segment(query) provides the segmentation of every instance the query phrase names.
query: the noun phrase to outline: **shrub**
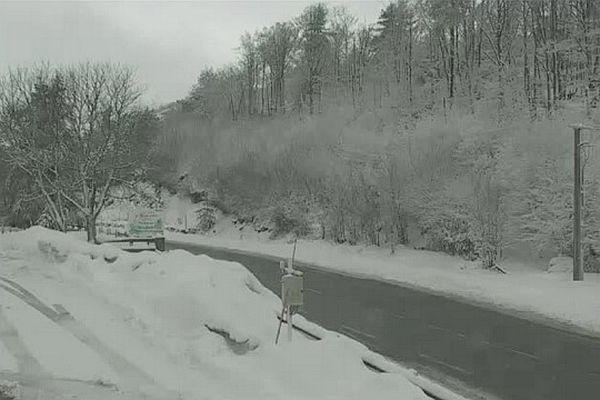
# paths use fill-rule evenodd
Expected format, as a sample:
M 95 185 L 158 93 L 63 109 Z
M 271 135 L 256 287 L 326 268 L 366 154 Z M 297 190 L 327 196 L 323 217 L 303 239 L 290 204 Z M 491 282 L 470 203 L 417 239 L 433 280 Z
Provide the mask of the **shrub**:
M 299 215 L 289 216 L 282 207 L 277 207 L 273 212 L 271 219 L 271 223 L 273 224 L 273 230 L 270 238 L 277 238 L 289 233 L 292 233 L 299 237 L 305 236 L 310 232 L 308 221 Z
M 206 232 L 210 230 L 215 226 L 216 222 L 216 212 L 214 208 L 205 205 L 200 208 L 196 211 L 197 217 L 197 225 L 196 227 L 199 231 Z
M 428 218 L 421 221 L 421 232 L 427 241 L 426 247 L 431 250 L 438 251 L 442 251 L 454 255 L 458 255 L 466 257 L 471 260 L 476 258 L 476 242 L 475 231 L 473 222 L 468 213 L 463 209 L 458 208 L 453 212 L 447 212 L 438 209 L 438 213 L 432 212 Z

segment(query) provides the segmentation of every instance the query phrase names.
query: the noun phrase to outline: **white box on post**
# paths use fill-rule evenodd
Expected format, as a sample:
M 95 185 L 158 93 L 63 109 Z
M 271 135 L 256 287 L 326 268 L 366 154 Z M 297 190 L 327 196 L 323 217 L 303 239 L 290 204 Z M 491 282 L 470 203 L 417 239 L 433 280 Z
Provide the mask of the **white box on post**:
M 288 341 L 292 341 L 293 320 L 292 322 L 293 308 L 298 308 L 303 305 L 303 277 L 301 271 L 295 271 L 290 269 L 287 274 L 283 275 L 281 280 L 282 284 L 282 302 L 287 315 L 288 335 Z
M 303 305 L 303 279 L 302 275 L 292 274 L 287 274 L 282 277 L 282 297 L 283 303 L 287 306 L 299 306 Z

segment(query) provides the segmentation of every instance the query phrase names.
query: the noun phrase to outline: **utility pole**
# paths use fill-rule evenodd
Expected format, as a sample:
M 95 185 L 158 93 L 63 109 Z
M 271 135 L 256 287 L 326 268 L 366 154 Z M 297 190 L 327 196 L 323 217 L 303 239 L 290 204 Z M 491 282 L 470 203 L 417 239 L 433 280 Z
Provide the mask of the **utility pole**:
M 581 239 L 582 232 L 581 227 L 581 207 L 582 209 L 581 192 L 582 183 L 581 174 L 581 134 L 582 126 L 580 125 L 573 126 L 574 132 L 574 189 L 573 204 L 574 208 L 573 227 L 573 281 L 583 281 L 584 277 L 583 268 L 583 263 Z
M 573 206 L 574 210 L 573 219 L 573 281 L 584 281 L 582 245 L 582 195 L 583 173 L 581 163 L 581 148 L 584 146 L 593 146 L 587 142 L 581 143 L 581 131 L 586 130 L 600 132 L 600 127 L 596 126 L 586 126 L 582 124 L 574 124 L 569 126 L 574 129 L 574 187 Z

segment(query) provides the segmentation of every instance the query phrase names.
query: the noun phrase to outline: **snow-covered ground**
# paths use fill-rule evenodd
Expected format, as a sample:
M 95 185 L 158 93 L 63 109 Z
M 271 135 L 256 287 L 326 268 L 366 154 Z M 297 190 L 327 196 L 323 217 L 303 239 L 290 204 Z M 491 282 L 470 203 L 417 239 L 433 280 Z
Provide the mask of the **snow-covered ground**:
M 15 358 L 2 342 L 0 342 L 0 373 L 13 372 L 18 372 L 18 367 Z
M 551 273 L 525 263 L 509 262 L 502 265 L 507 274 L 483 270 L 475 263 L 441 253 L 398 247 L 394 255 L 390 254 L 390 248 L 338 245 L 318 240 L 299 240 L 295 256 L 296 260 L 351 275 L 391 281 L 406 285 L 449 295 L 514 313 L 522 313 L 525 317 L 556 320 L 593 334 L 600 334 L 600 274 L 586 274 L 584 282 L 573 282 L 571 273 L 564 265 L 565 260 L 559 259 L 561 265 L 551 267 Z M 291 257 L 293 245 L 289 239 L 271 240 L 268 233 L 257 233 L 250 227 L 238 227 L 226 218 L 221 218 L 213 230 L 207 235 L 177 233 L 171 232 L 166 235 L 168 240 L 207 245 L 270 255 L 286 259 Z M 188 215 L 188 221 L 192 220 L 194 206 L 188 200 L 176 199 L 170 202 L 167 221 L 173 224 L 175 216 L 181 220 L 181 215 Z
M 22 387 L 20 398 L 42 399 L 67 398 L 76 394 L 81 398 L 164 399 L 425 399 L 423 392 L 407 380 L 405 370 L 388 362 L 351 339 L 325 330 L 299 317 L 298 321 L 324 339 L 316 342 L 296 333 L 293 343 L 274 344 L 280 300 L 240 264 L 213 260 L 205 256 L 195 256 L 184 251 L 125 253 L 109 245 L 90 245 L 72 236 L 40 228 L 33 228 L 25 231 L 0 235 L 0 381 L 18 381 Z M 365 368 L 362 359 L 375 360 L 392 373 L 379 374 Z
M 35 368 L 51 372 L 53 376 L 60 378 L 70 378 L 85 381 L 93 381 L 100 380 L 108 382 L 117 382 L 118 377 L 100 357 L 80 341 L 70 332 L 65 330 L 51 320 L 42 316 L 39 312 L 21 300 L 5 290 L 0 289 L 0 302 L 3 306 L 1 311 L 4 315 L 6 325 L 14 329 L 22 343 L 22 349 L 27 351 L 36 362 Z M 11 349 L 19 355 L 12 346 Z M 37 372 L 29 370 L 28 373 Z

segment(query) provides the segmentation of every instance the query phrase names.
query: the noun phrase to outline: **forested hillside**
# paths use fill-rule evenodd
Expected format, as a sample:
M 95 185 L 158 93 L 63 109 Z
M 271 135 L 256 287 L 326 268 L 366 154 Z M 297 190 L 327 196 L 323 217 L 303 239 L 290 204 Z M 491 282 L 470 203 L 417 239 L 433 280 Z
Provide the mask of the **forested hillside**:
M 365 26 L 343 8 L 314 3 L 296 18 L 244 34 L 240 41 L 238 63 L 202 71 L 188 96 L 165 110 L 161 147 L 162 182 L 189 192 L 211 189 L 215 205 L 242 218 L 274 225 L 275 234 L 290 231 L 343 243 L 362 243 L 392 247 L 412 241 L 414 236 L 423 236 L 427 248 L 484 260 L 485 267 L 495 264 L 504 249 L 520 241 L 545 254 L 570 254 L 572 200 L 572 122 L 597 122 L 600 78 L 600 3 L 590 0 L 398 0 L 383 8 L 378 22 Z M 593 269 L 600 231 L 599 178 L 600 159 L 591 147 L 585 149 L 585 218 L 587 267 Z M 598 142 L 592 134 L 587 140 L 592 144 Z
M 204 202 L 208 230 L 216 208 L 260 229 L 271 229 L 273 236 L 289 233 L 341 243 L 374 245 L 391 248 L 406 244 L 482 260 L 485 267 L 494 266 L 506 250 L 520 244 L 544 256 L 571 253 L 573 162 L 573 122 L 600 125 L 600 2 L 591 0 L 398 0 L 383 7 L 378 20 L 366 25 L 344 8 L 314 2 L 295 18 L 241 36 L 235 64 L 198 71 L 198 80 L 185 98 L 156 110 L 144 109 L 134 75 L 125 67 L 98 64 L 11 71 L 0 84 L 0 198 L 4 223 L 23 225 L 41 223 L 63 229 L 78 219 L 87 224 L 93 239 L 95 220 L 102 209 L 116 199 L 121 189 L 144 179 Z M 596 252 L 600 252 L 600 157 L 593 147 L 600 142 L 596 131 L 584 131 L 584 219 L 586 268 L 599 270 Z

